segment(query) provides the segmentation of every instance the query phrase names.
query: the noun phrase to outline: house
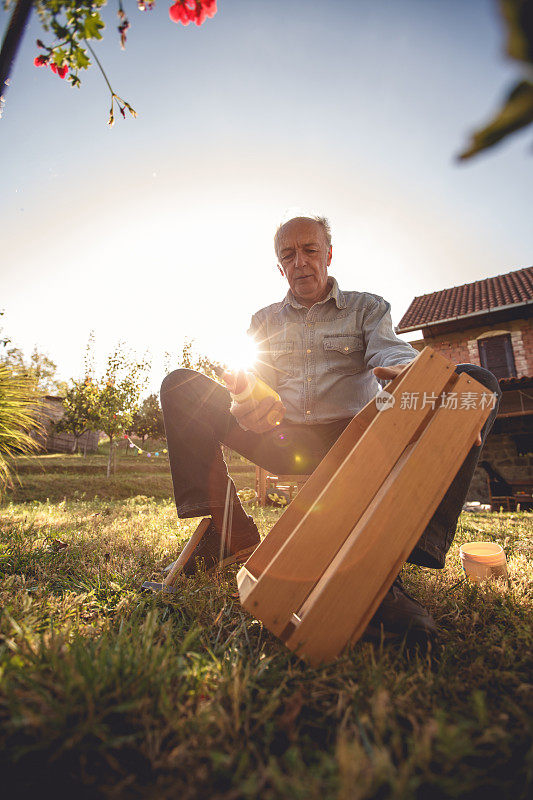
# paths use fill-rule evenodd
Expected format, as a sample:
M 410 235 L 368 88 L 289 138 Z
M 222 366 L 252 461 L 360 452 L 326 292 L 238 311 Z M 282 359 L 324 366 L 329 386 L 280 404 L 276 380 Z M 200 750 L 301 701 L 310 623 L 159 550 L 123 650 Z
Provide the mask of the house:
M 477 466 L 467 500 L 490 502 L 488 473 L 497 474 L 509 485 L 533 485 L 533 267 L 527 267 L 504 274 L 420 296 L 414 298 L 395 330 L 399 334 L 419 332 L 423 337 L 410 342 L 418 351 L 429 345 L 456 364 L 471 363 L 480 365 L 493 372 L 503 393 L 498 416 L 484 446 L 480 460 L 486 467 Z
M 44 407 L 41 421 L 45 428 L 46 433 L 45 437 L 35 436 L 47 452 L 59 452 L 72 453 L 76 444 L 74 435 L 56 430 L 56 425 L 63 415 L 64 411 L 62 397 L 48 395 L 44 399 Z M 78 438 L 77 452 L 92 453 L 97 451 L 100 432 L 94 431 L 87 431 Z

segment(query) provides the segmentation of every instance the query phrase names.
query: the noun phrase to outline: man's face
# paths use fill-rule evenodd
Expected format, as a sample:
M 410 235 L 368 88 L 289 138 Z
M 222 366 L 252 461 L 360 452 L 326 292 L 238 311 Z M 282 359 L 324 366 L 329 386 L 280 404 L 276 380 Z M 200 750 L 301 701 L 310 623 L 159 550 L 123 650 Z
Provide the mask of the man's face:
M 283 226 L 278 237 L 278 255 L 281 271 L 287 279 L 295 299 L 303 305 L 309 308 L 315 303 L 321 301 L 329 291 L 327 270 L 332 258 L 332 250 L 327 245 L 324 231 L 321 225 L 313 220 L 299 218 L 290 221 Z

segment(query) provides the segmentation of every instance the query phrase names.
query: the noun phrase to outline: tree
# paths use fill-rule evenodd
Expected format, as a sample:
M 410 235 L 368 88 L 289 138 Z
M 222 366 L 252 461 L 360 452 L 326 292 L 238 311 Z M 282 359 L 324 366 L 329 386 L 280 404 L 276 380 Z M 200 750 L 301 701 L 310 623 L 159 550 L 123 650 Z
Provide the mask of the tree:
M 66 382 L 56 379 L 57 366 L 53 360 L 47 355 L 37 350 L 36 345 L 28 359 L 21 350 L 15 347 L 6 348 L 3 356 L 1 360 L 12 369 L 14 374 L 28 377 L 35 385 L 40 392 L 44 394 L 65 394 L 67 386 Z
M 165 437 L 165 431 L 162 411 L 157 394 L 153 393 L 148 396 L 143 402 L 139 410 L 134 413 L 132 424 L 131 431 L 142 439 L 143 444 L 146 438 L 161 439 Z
M 97 426 L 99 391 L 97 385 L 88 374 L 83 381 L 72 381 L 72 385 L 67 391 L 66 396 L 63 401 L 64 415 L 55 426 L 57 431 L 71 433 L 75 437 L 72 453 L 76 452 L 80 438 L 87 430 L 95 430 Z
M 196 340 L 185 337 L 181 352 L 178 355 L 177 365 L 181 367 L 195 370 L 204 374 L 213 379 L 217 379 L 216 373 L 213 367 L 220 367 L 227 369 L 226 365 L 220 363 L 220 362 L 209 359 L 205 356 L 196 352 L 193 346 Z M 168 372 L 170 370 L 173 359 L 172 354 L 166 352 L 166 366 Z
M 138 407 L 141 394 L 146 382 L 149 364 L 145 361 L 139 361 L 125 351 L 123 346 L 120 342 L 114 352 L 108 357 L 106 372 L 99 382 L 94 421 L 95 427 L 104 431 L 109 438 L 110 444 L 107 468 L 107 478 L 114 470 L 114 441 L 123 431 L 131 429 L 134 414 Z

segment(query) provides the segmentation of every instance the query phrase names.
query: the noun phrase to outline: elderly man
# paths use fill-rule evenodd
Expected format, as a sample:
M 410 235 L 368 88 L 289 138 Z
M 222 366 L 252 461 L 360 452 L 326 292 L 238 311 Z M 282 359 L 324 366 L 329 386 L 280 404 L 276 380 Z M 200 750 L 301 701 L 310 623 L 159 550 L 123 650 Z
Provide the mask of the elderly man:
M 185 573 L 193 574 L 201 563 L 207 568 L 244 561 L 259 543 L 259 533 L 251 517 L 246 516 L 227 473 L 220 446 L 222 442 L 255 463 L 275 473 L 307 474 L 313 471 L 353 417 L 380 389 L 379 383 L 394 378 L 416 357 L 417 351 L 394 335 L 388 301 L 369 292 L 342 291 L 328 271 L 332 258 L 330 227 L 325 217 L 295 217 L 279 227 L 274 238 L 279 270 L 290 286 L 284 299 L 257 312 L 252 318 L 250 332 L 260 347 L 256 373 L 280 394 L 281 403 L 272 398 L 233 404 L 228 390 L 205 376 L 187 369 L 176 370 L 163 380 L 161 395 L 178 517 L 212 516 L 212 523 L 185 566 Z M 409 558 L 414 565 L 442 569 L 483 443 L 494 421 L 501 395 L 497 379 L 488 371 L 472 364 L 459 364 L 455 372 L 466 372 L 497 394 L 497 402 L 471 450 Z M 410 633 L 432 636 L 437 628 L 429 612 L 405 592 L 398 577 L 372 621 L 397 634 Z M 224 544 L 221 540 L 226 502 L 231 503 L 232 532 Z M 282 423 L 274 427 L 268 420 L 275 405 L 285 414 Z

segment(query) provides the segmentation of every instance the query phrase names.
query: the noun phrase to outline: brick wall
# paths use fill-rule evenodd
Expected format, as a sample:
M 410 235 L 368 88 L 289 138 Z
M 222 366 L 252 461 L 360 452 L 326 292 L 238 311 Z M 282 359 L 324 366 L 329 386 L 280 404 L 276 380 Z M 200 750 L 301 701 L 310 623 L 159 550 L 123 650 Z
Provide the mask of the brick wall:
M 468 330 L 448 333 L 435 337 L 425 336 L 423 340 L 410 343 L 419 351 L 428 344 L 455 364 L 464 363 L 480 364 L 478 344 L 478 338 L 487 332 L 494 333 L 510 333 L 516 369 L 517 377 L 528 376 L 533 376 L 533 320 L 514 320 L 489 326 L 483 326 L 473 327 Z
M 428 338 L 409 342 L 413 347 L 420 352 L 426 346 L 430 346 L 454 363 L 456 364 L 463 363 L 479 363 L 477 362 L 471 362 L 468 348 L 466 342 L 459 339 L 453 341 L 454 334 L 450 334 L 448 340 L 434 339 Z
M 484 333 L 510 333 L 516 369 L 517 377 L 533 376 L 533 320 L 518 319 L 489 326 L 480 326 L 461 331 L 448 333 L 435 337 L 426 336 L 422 339 L 410 342 L 419 352 L 428 344 L 454 363 L 471 363 L 480 365 L 478 339 Z M 533 456 L 519 456 L 511 435 L 490 433 L 480 454 L 480 460 L 487 460 L 506 480 L 533 480 Z M 483 503 L 488 503 L 490 499 L 486 472 L 478 466 L 474 473 L 467 496 L 466 501 L 478 500 Z
M 530 319 L 523 325 L 521 333 L 525 359 L 525 363 L 524 367 L 528 371 L 523 374 L 533 375 L 533 320 Z

